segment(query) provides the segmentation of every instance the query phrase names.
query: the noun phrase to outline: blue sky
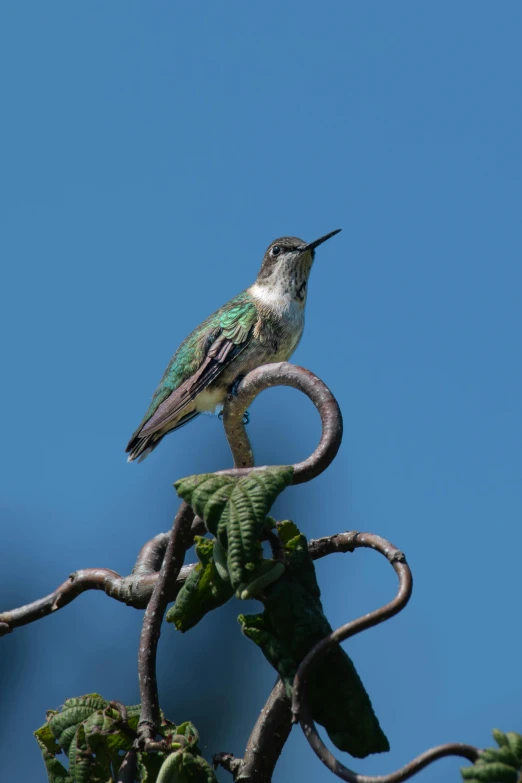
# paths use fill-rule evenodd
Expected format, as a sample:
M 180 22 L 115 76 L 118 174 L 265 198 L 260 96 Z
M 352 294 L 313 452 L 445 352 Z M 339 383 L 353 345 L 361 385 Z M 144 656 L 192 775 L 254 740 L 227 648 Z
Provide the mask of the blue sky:
M 76 568 L 103 565 L 127 574 L 143 541 L 169 527 L 178 503 L 171 483 L 181 476 L 225 467 L 231 463 L 220 421 L 206 416 L 171 436 L 141 465 L 127 465 L 124 450 L 174 349 L 199 321 L 254 280 L 266 245 L 282 233 L 312 239 L 340 226 L 344 232 L 319 250 L 310 283 L 305 334 L 294 358 L 328 383 L 341 405 L 347 431 L 338 457 L 327 473 L 308 485 L 288 489 L 274 508 L 277 518 L 292 517 L 310 538 L 350 529 L 377 532 L 405 551 L 416 578 L 413 599 L 401 616 L 346 643 L 392 744 L 391 754 L 351 765 L 369 775 L 393 770 L 426 748 L 449 740 L 489 745 L 491 728 L 522 731 L 519 621 L 522 439 L 520 338 L 522 133 L 520 36 L 522 8 L 519 2 L 306 2 L 148 3 L 126 0 L 80 2 L 4 2 L 0 10 L 1 140 L 0 214 L 3 443 L 0 490 L 3 563 L 0 575 L 2 609 L 25 603 L 51 591 Z M 3 778 L 45 779 L 32 731 L 67 697 L 94 691 L 128 703 L 138 702 L 136 661 L 141 615 L 96 593 L 83 596 L 69 607 L 0 641 Z M 236 614 L 257 609 L 234 602 L 183 637 L 165 627 L 160 644 L 160 696 L 171 720 L 194 720 L 208 756 L 223 749 L 240 754 L 275 675 L 257 650 L 239 633 Z M 250 431 L 259 463 L 300 461 L 315 447 L 320 427 L 312 406 L 294 390 L 269 390 L 252 405 Z M 395 589 L 395 574 L 374 552 L 360 552 L 318 563 L 325 608 L 334 626 L 389 601 Z M 296 728 L 284 751 L 274 780 L 333 781 Z M 459 760 L 448 759 L 421 773 L 418 781 L 458 780 Z

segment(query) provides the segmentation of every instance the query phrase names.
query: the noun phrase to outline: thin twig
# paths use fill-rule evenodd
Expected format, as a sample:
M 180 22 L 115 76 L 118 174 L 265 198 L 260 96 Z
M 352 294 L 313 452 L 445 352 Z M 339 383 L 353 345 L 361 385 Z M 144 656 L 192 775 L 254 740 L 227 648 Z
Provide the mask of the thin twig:
M 160 572 L 145 612 L 140 640 L 138 666 L 141 700 L 141 713 L 138 728 L 138 744 L 154 739 L 160 719 L 159 702 L 156 675 L 156 655 L 163 617 L 177 578 L 182 566 L 186 550 L 191 542 L 191 526 L 194 519 L 194 511 L 183 501 L 175 519 Z
M 399 578 L 399 589 L 394 599 L 386 605 L 337 629 L 322 640 L 309 652 L 300 665 L 294 680 L 293 688 L 292 711 L 295 719 L 299 720 L 304 733 L 314 751 L 325 765 L 339 777 L 351 783 L 400 783 L 409 778 L 434 761 L 445 756 L 454 755 L 463 757 L 473 762 L 478 758 L 479 750 L 473 746 L 456 743 L 439 746 L 425 752 L 397 771 L 385 776 L 364 776 L 352 771 L 339 762 L 324 744 L 318 734 L 306 696 L 307 679 L 312 668 L 323 654 L 339 643 L 392 617 L 402 610 L 409 600 L 412 590 L 412 576 L 403 553 L 381 537 L 372 534 L 352 532 L 310 542 L 312 556 L 319 557 L 337 551 L 351 551 L 359 547 L 370 547 L 387 557 Z

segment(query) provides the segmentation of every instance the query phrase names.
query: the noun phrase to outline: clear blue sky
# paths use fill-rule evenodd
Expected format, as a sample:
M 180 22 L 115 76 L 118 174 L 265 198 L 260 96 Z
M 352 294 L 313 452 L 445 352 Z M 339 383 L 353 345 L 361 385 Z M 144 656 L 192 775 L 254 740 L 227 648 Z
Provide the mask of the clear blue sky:
M 184 475 L 226 467 L 231 461 L 219 419 L 203 417 L 170 437 L 141 465 L 127 465 L 124 450 L 175 347 L 200 320 L 254 280 L 265 246 L 282 233 L 311 239 L 340 226 L 344 232 L 319 250 L 310 285 L 305 334 L 294 360 L 318 373 L 337 395 L 347 427 L 341 452 L 326 475 L 285 493 L 274 511 L 280 519 L 291 515 L 310 538 L 355 528 L 380 533 L 406 552 L 415 576 L 414 598 L 403 615 L 347 644 L 392 744 L 392 753 L 352 765 L 367 774 L 391 771 L 429 746 L 448 741 L 489 744 L 491 727 L 522 731 L 520 655 L 521 447 L 521 79 L 520 2 L 310 2 L 214 2 L 3 2 L 0 11 L 1 137 L 0 212 L 3 449 L 0 457 L 2 537 L 1 602 L 4 609 L 44 596 L 78 567 L 106 566 L 127 574 L 143 541 L 169 527 L 178 503 L 171 482 Z M 92 592 L 51 618 L 17 631 L 0 642 L 2 779 L 45 779 L 32 731 L 67 697 L 94 691 L 131 704 L 138 700 L 136 660 L 141 614 Z M 235 616 L 247 608 L 236 601 L 183 637 L 166 626 L 160 644 L 160 691 L 165 712 L 176 722 L 191 718 L 200 729 L 206 754 L 226 749 L 239 755 L 275 675 L 255 647 L 240 635 Z M 311 404 L 292 390 L 273 390 L 253 404 L 250 430 L 259 462 L 280 463 L 302 459 L 316 445 L 320 426 Z M 388 601 L 395 589 L 394 572 L 374 552 L 359 552 L 319 563 L 325 608 L 334 626 Z M 333 780 L 296 728 L 283 754 L 275 780 Z M 449 759 L 420 774 L 421 783 L 458 780 L 459 761 Z

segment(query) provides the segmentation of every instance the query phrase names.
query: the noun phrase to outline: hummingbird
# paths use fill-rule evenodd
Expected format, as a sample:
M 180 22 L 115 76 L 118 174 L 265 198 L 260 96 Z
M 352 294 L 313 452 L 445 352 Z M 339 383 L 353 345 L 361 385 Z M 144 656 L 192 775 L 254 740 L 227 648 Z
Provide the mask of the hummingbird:
M 127 445 L 128 461 L 142 460 L 155 448 L 166 434 L 181 427 L 203 412 L 214 412 L 223 405 L 229 392 L 234 389 L 239 379 L 255 368 L 264 364 L 288 360 L 295 350 L 303 333 L 308 280 L 317 247 L 341 231 L 337 229 L 308 244 L 297 237 L 282 237 L 273 241 L 266 250 L 256 281 L 248 288 L 233 298 L 199 325 L 180 345 L 167 367 L 143 419 Z

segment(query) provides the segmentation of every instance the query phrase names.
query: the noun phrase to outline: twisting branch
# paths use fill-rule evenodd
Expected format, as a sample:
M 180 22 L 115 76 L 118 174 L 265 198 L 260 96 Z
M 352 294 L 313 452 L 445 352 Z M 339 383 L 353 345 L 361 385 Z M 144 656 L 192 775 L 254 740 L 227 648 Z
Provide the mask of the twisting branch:
M 253 470 L 253 454 L 243 422 L 243 415 L 246 409 L 262 390 L 278 385 L 291 386 L 301 391 L 310 398 L 318 410 L 322 420 L 322 432 L 319 444 L 311 456 L 294 466 L 293 484 L 306 482 L 323 472 L 334 458 L 340 446 L 342 435 L 342 416 L 336 400 L 324 383 L 308 370 L 285 362 L 259 367 L 247 375 L 241 382 L 235 395 L 229 395 L 223 414 L 226 435 L 234 458 L 235 468 L 218 472 L 233 475 L 243 475 Z M 139 609 L 146 608 L 152 594 L 170 533 L 162 533 L 147 542 L 142 549 L 130 576 L 123 577 L 111 569 L 82 569 L 75 572 L 51 594 L 27 605 L 0 614 L 0 636 L 9 633 L 15 628 L 35 621 L 52 613 L 65 606 L 87 590 L 102 590 L 110 597 Z M 176 581 L 171 586 L 168 600 L 173 601 L 194 564 L 182 568 Z M 203 521 L 197 517 L 193 521 L 190 537 L 191 544 L 194 536 L 206 533 Z
M 234 395 L 229 395 L 223 411 L 223 421 L 236 468 L 217 472 L 221 474 L 236 475 L 243 475 L 249 472 L 254 463 L 253 452 L 243 421 L 243 414 L 260 392 L 274 386 L 289 386 L 299 390 L 309 397 L 316 407 L 321 417 L 322 431 L 320 442 L 312 454 L 305 460 L 294 465 L 293 485 L 308 482 L 322 473 L 329 466 L 336 455 L 341 444 L 343 427 L 341 414 L 337 401 L 326 385 L 309 370 L 285 362 L 259 366 L 243 378 Z
M 172 590 L 182 566 L 185 553 L 191 542 L 191 526 L 194 519 L 194 511 L 183 501 L 175 519 L 169 539 L 161 569 L 145 612 L 140 640 L 138 662 L 141 702 L 141 713 L 138 728 L 138 745 L 143 745 L 148 740 L 154 740 L 160 720 L 159 701 L 156 677 L 156 656 L 163 618 Z
M 221 766 L 231 772 L 235 780 L 240 779 L 245 783 L 270 783 L 275 767 L 292 727 L 290 704 L 282 682 L 279 677 L 255 724 L 248 741 L 243 758 L 237 758 L 227 752 L 214 755 L 214 767 Z M 254 464 L 254 455 L 244 424 L 244 413 L 255 397 L 264 389 L 277 384 L 273 379 L 281 374 L 282 369 L 293 366 L 285 363 L 261 367 L 248 374 L 242 381 L 234 395 L 229 395 L 223 411 L 223 419 L 226 436 L 233 456 L 235 468 L 252 468 Z M 283 556 L 280 538 L 270 531 L 265 531 L 265 537 L 270 542 L 273 558 L 278 559 Z M 339 427 L 342 434 L 342 419 Z
M 215 755 L 213 759 L 215 767 L 220 766 L 231 772 L 235 780 L 239 780 L 243 783 L 270 783 L 275 767 L 292 727 L 290 702 L 286 695 L 282 681 L 278 679 L 256 722 L 248 740 L 244 756 L 240 759 L 228 753 L 220 753 Z
M 158 570 L 162 562 L 169 534 L 163 533 L 156 536 L 145 544 L 139 554 L 131 575 L 123 577 L 113 570 L 102 568 L 93 568 L 81 569 L 71 574 L 67 580 L 47 596 L 12 610 L 0 613 L 0 636 L 12 632 L 14 628 L 22 626 L 38 620 L 55 612 L 69 604 L 85 591 L 92 590 L 100 590 L 110 597 L 137 609 L 144 609 L 148 603 L 158 576 Z M 171 593 L 170 600 L 174 600 L 185 580 L 196 564 L 190 564 L 182 568 Z
M 341 443 L 343 427 L 340 409 L 332 393 L 324 383 L 308 370 L 285 362 L 259 367 L 244 377 L 233 395 L 229 395 L 223 410 L 223 419 L 226 435 L 234 460 L 234 470 L 219 472 L 241 476 L 252 470 L 254 463 L 253 451 L 244 424 L 244 413 L 261 391 L 274 386 L 282 385 L 294 387 L 308 396 L 316 407 L 321 417 L 322 431 L 320 442 L 310 457 L 294 466 L 293 484 L 307 482 L 322 473 L 336 456 Z M 243 758 L 239 759 L 228 753 L 217 754 L 214 758 L 215 765 L 221 765 L 233 774 L 234 779 L 252 783 L 270 783 L 275 766 L 292 728 L 290 704 L 280 679 L 278 679 L 256 723 L 248 741 Z M 274 558 L 280 557 L 280 540 L 268 532 L 267 537 L 271 543 Z
M 399 587 L 395 598 L 386 605 L 353 621 L 338 628 L 318 643 L 306 656 L 299 667 L 294 680 L 293 688 L 292 711 L 295 719 L 299 721 L 305 735 L 314 751 L 325 765 L 340 778 L 351 783 L 400 783 L 406 780 L 439 758 L 452 755 L 463 757 L 473 762 L 478 758 L 479 750 L 473 746 L 457 743 L 447 744 L 428 750 L 397 771 L 385 776 L 364 776 L 352 771 L 339 762 L 320 739 L 306 697 L 307 679 L 312 668 L 323 654 L 339 643 L 392 617 L 402 610 L 409 600 L 412 590 L 412 576 L 403 553 L 384 539 L 372 534 L 362 533 L 347 533 L 328 538 L 310 542 L 310 549 L 320 556 L 337 551 L 351 551 L 359 547 L 370 547 L 387 557 L 399 578 Z
M 95 589 L 104 591 L 108 596 L 137 608 L 146 608 L 141 635 L 138 663 L 142 709 L 135 743 L 121 767 L 118 782 L 123 783 L 134 778 L 137 750 L 168 750 L 165 741 L 155 742 L 160 719 L 156 674 L 156 653 L 164 614 L 168 602 L 174 599 L 194 564 L 182 567 L 184 557 L 195 536 L 206 532 L 205 526 L 186 503 L 181 503 L 171 532 L 159 534 L 144 545 L 130 576 L 124 577 L 109 569 L 83 569 L 74 573 L 50 595 L 19 608 L 0 614 L 0 636 L 60 609 L 86 590 Z M 312 558 L 317 559 L 335 552 L 351 552 L 360 547 L 372 547 L 388 558 L 399 578 L 399 589 L 395 599 L 385 606 L 339 628 L 316 645 L 299 666 L 294 682 L 292 705 L 287 698 L 281 680 L 277 681 L 251 733 L 243 758 L 236 758 L 230 754 L 218 754 L 214 761 L 233 773 L 234 779 L 256 783 L 268 783 L 292 726 L 292 715 L 298 720 L 312 748 L 327 767 L 338 776 L 350 783 L 401 783 L 437 759 L 449 755 L 458 755 L 473 762 L 478 758 L 479 749 L 463 744 L 448 744 L 426 751 L 401 769 L 387 776 L 372 777 L 359 775 L 338 762 L 319 738 L 306 698 L 307 678 L 316 661 L 336 644 L 397 614 L 406 604 L 411 594 L 412 576 L 403 554 L 388 542 L 373 534 L 350 532 L 310 541 L 309 548 Z M 337 402 L 328 388 L 308 370 L 285 363 L 262 366 L 251 372 L 241 381 L 235 395 L 228 395 L 223 414 L 225 431 L 234 459 L 234 467 L 217 473 L 240 476 L 261 468 L 255 468 L 252 448 L 243 423 L 243 414 L 258 394 L 265 389 L 278 385 L 291 386 L 303 392 L 312 400 L 321 417 L 322 433 L 318 446 L 308 458 L 294 465 L 293 485 L 306 482 L 321 474 L 336 456 L 342 437 L 342 417 Z M 278 542 L 268 533 L 273 548 Z

